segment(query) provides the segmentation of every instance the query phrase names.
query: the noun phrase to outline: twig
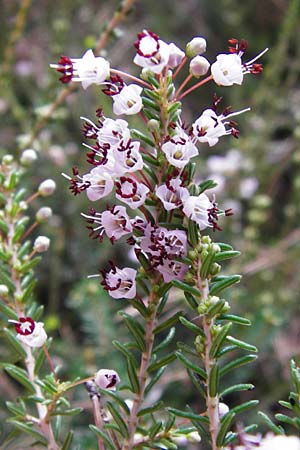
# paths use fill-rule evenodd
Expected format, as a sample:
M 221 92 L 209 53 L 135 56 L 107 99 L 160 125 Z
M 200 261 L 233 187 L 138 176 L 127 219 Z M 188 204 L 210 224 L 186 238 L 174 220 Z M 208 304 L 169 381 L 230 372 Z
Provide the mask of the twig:
M 24 148 L 31 147 L 42 129 L 43 129 L 59 106 L 64 102 L 66 98 L 78 88 L 78 84 L 71 82 L 68 87 L 64 88 L 59 94 L 58 96 L 50 106 L 48 112 L 37 122 L 33 128 L 31 135 Z M 106 46 L 112 32 L 119 24 L 125 17 L 133 5 L 136 0 L 124 0 L 120 9 L 121 10 L 116 11 L 113 16 L 109 23 L 101 35 L 96 46 L 93 53 L 97 56 Z

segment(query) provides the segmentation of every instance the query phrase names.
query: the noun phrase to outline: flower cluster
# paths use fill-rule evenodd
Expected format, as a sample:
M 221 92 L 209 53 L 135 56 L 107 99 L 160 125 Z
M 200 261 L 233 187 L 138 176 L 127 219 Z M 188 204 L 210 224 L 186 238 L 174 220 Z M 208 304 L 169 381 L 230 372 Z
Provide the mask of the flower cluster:
M 212 65 L 203 55 L 206 50 L 206 40 L 200 36 L 193 38 L 187 45 L 185 51 L 173 43 L 166 43 L 151 31 L 143 30 L 138 36 L 134 46 L 136 50 L 133 62 L 142 69 L 141 76 L 137 77 L 112 68 L 106 58 L 95 56 L 90 49 L 79 59 L 62 56 L 57 65 L 52 65 L 61 75 L 62 83 L 80 82 L 85 90 L 91 84 L 101 85 L 103 93 L 112 98 L 114 115 L 129 115 L 139 114 L 148 128 L 148 135 L 132 129 L 125 119 L 106 117 L 101 108 L 96 111 L 96 122 L 84 117 L 83 134 L 89 142 L 84 144 L 87 154 L 87 161 L 92 167 L 90 171 L 81 175 L 78 168 L 74 166 L 72 176 L 63 174 L 69 180 L 71 191 L 76 195 L 86 190 L 87 198 L 94 202 L 114 195 L 115 203 L 102 211 L 93 208 L 81 215 L 86 219 L 91 238 L 102 240 L 105 236 L 113 243 L 125 236 L 140 261 L 144 260 L 144 268 L 149 279 L 154 277 L 158 284 L 184 279 L 191 267 L 187 257 L 191 243 L 188 232 L 189 223 L 193 222 L 199 231 L 209 227 L 215 230 L 219 229 L 218 218 L 220 214 L 230 215 L 231 211 L 220 211 L 214 197 L 209 197 L 205 191 L 209 186 L 203 188 L 193 182 L 193 159 L 197 157 L 202 145 L 215 146 L 222 136 L 231 135 L 237 138 L 239 133 L 233 117 L 249 110 L 248 108 L 235 112 L 226 107 L 221 114 L 217 111 L 221 99 L 214 95 L 212 107 L 203 110 L 191 125 L 184 123 L 181 114 L 181 98 L 206 83 L 213 81 L 217 85 L 228 86 L 242 83 L 245 74 L 259 74 L 262 70 L 262 65 L 255 62 L 267 49 L 249 62 L 242 62 L 242 57 L 247 47 L 246 42 L 231 39 L 228 53 L 218 55 Z M 110 268 L 101 271 L 103 278 L 102 284 L 112 298 L 136 298 L 136 270 L 129 268 L 120 269 L 112 262 Z M 189 61 L 189 74 L 178 88 L 175 84 L 176 76 Z M 193 78 L 195 83 L 185 90 L 186 86 Z M 199 81 L 211 68 L 211 74 Z M 125 78 L 134 82 L 126 85 Z

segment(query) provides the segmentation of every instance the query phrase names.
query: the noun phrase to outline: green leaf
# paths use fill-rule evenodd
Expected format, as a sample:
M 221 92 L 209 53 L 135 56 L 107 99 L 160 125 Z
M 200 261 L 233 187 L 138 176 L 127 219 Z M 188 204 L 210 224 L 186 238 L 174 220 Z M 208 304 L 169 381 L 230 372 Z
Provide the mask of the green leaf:
M 110 450 L 116 450 L 114 445 L 109 438 L 107 434 L 94 425 L 89 425 L 89 427 L 96 435 L 102 439 L 102 440 Z
M 174 408 L 168 407 L 170 408 L 167 408 L 168 411 L 173 414 L 177 417 L 180 417 L 188 419 L 197 421 L 202 422 L 206 424 L 210 422 L 209 421 L 207 417 L 198 415 L 190 411 L 184 411 Z
M 171 327 L 177 323 L 179 319 L 179 318 L 182 314 L 182 311 L 177 311 L 174 315 L 170 317 L 165 321 L 158 325 L 153 331 L 154 334 L 157 334 Z
M 4 403 L 6 404 L 6 406 L 9 410 L 9 411 L 13 413 L 14 415 L 23 417 L 26 413 L 26 406 L 22 403 L 18 402 L 20 403 L 19 405 L 9 401 L 8 401 Z
M 180 316 L 179 319 L 180 321 L 186 328 L 200 336 L 205 336 L 205 334 L 202 328 L 199 327 L 185 318 L 186 317 Z
M 208 274 L 210 273 L 211 265 L 214 261 L 215 252 L 211 249 L 212 250 L 209 250 L 207 255 L 203 260 L 201 266 L 200 273 L 200 277 L 203 279 L 207 278 Z
M 141 352 L 144 352 L 146 349 L 145 336 L 145 332 L 143 328 L 139 322 L 131 316 L 126 313 L 122 311 L 118 312 L 124 319 L 126 326 L 133 336 Z
M 200 293 L 199 289 L 179 280 L 172 280 L 172 285 L 183 291 L 186 293 L 188 293 L 197 297 L 201 297 L 201 293 Z
M 4 327 L 3 332 L 5 337 L 8 342 L 12 348 L 22 359 L 26 358 L 26 352 L 23 347 L 19 340 L 16 338 L 15 334 L 10 331 L 9 329 L 5 328 Z
M 10 291 L 14 292 L 15 288 L 14 282 L 12 280 L 9 274 L 3 269 L 1 270 L 0 271 L 0 281 L 1 283 L 6 285 Z
M 76 407 L 78 408 L 62 409 L 55 409 L 51 414 L 51 416 L 59 415 L 64 416 L 71 416 L 76 415 L 80 413 L 85 409 L 81 407 Z
M 269 417 L 263 412 L 259 411 L 258 414 L 264 422 L 273 433 L 277 435 L 282 435 L 284 434 L 284 430 L 279 426 L 275 425 Z
M 214 337 L 211 348 L 209 353 L 209 357 L 213 359 L 217 354 L 220 348 L 225 340 L 228 333 L 232 325 L 233 324 L 229 322 L 228 324 L 224 325 L 215 337 Z
M 130 303 L 144 318 L 147 318 L 149 314 L 147 308 L 141 303 L 142 302 L 134 299 L 132 299 L 131 298 Z
M 175 327 L 171 327 L 168 334 L 164 340 L 158 345 L 153 349 L 153 353 L 157 353 L 165 348 L 173 339 L 175 335 Z
M 128 438 L 129 436 L 127 426 L 121 415 L 115 406 L 109 401 L 108 400 L 107 405 L 108 409 L 117 425 L 119 429 L 120 434 L 125 438 Z
M 124 411 L 127 416 L 130 414 L 130 410 L 125 401 L 121 398 L 117 392 L 107 389 L 100 389 L 99 387 L 99 390 L 103 395 L 111 397 L 115 402 L 117 402 Z
M 20 188 L 15 194 L 13 198 L 15 200 L 13 201 L 19 202 L 23 199 L 27 192 L 27 189 L 23 188 Z
M 37 281 L 36 279 L 33 279 L 29 285 L 27 287 L 22 293 L 21 298 L 20 296 L 20 301 L 23 303 L 27 301 L 31 295 L 35 287 L 36 287 Z
M 225 300 L 223 299 L 219 299 L 219 300 L 207 309 L 206 315 L 208 318 L 212 318 L 218 315 L 223 309 L 225 304 Z
M 278 413 L 279 414 L 275 414 L 275 417 L 278 421 L 289 424 L 290 425 L 297 428 L 298 429 L 300 429 L 299 423 L 296 423 L 300 420 L 297 418 L 292 418 L 284 414 Z
M 202 386 L 205 385 L 199 379 L 199 375 L 194 372 L 190 369 L 187 369 L 187 372 L 191 380 L 196 388 L 204 399 L 206 398 L 206 393 Z
M 225 251 L 232 251 L 233 249 L 233 248 L 230 244 L 218 242 L 216 242 L 216 246 L 217 244 L 220 248 L 222 252 Z
M 142 97 L 143 105 L 150 108 L 154 109 L 156 111 L 160 111 L 160 106 L 154 101 L 148 98 L 144 97 Z
M 16 223 L 13 238 L 13 243 L 17 243 L 23 234 L 26 228 L 26 226 L 29 221 L 30 220 L 28 216 L 25 216 Z
M 176 102 L 171 103 L 171 104 L 168 108 L 167 110 L 168 114 L 172 114 L 178 110 L 180 107 L 181 109 L 181 102 L 178 101 Z
M 226 339 L 226 341 L 230 342 L 230 343 L 235 345 L 240 348 L 253 352 L 257 352 L 258 350 L 255 346 L 247 343 L 243 341 L 237 339 L 231 336 L 227 336 Z
M 252 384 L 247 384 L 243 383 L 245 384 L 237 384 L 229 387 L 225 389 L 220 393 L 220 397 L 223 397 L 230 394 L 234 392 L 250 390 L 252 390 L 256 387 Z
M 149 436 L 150 439 L 154 439 L 159 432 L 161 431 L 162 427 L 162 423 L 160 422 L 156 422 L 149 430 L 148 432 Z
M 22 244 L 18 250 L 18 256 L 20 259 L 22 258 L 30 251 L 31 247 L 31 242 L 29 239 Z
M 35 389 L 32 383 L 29 381 L 27 372 L 25 370 L 13 365 L 13 364 L 4 363 L 1 365 L 8 374 L 17 381 L 31 393 L 31 394 L 35 393 Z
M 61 450 L 69 450 L 72 443 L 73 438 L 74 434 L 73 430 L 70 430 L 67 434 L 65 439 L 61 448 Z
M 227 250 L 229 251 L 222 251 L 215 254 L 214 258 L 214 262 L 219 262 L 224 260 L 233 258 L 237 257 L 241 255 L 241 252 L 232 250 Z
M 183 354 L 179 352 L 175 352 L 175 354 L 180 361 L 185 365 L 185 367 L 197 373 L 198 374 L 205 380 L 207 379 L 207 375 L 204 369 L 203 369 L 194 363 L 193 363 L 184 356 Z
M 127 361 L 127 371 L 129 379 L 131 386 L 133 392 L 137 394 L 140 392 L 140 387 L 138 378 L 136 370 L 137 370 L 131 359 L 128 358 Z
M 188 221 L 188 240 L 193 248 L 194 248 L 198 245 L 199 241 L 199 237 L 200 237 L 199 233 L 199 229 L 195 221 L 194 221 L 190 219 Z
M 250 326 L 251 325 L 251 321 L 250 320 L 243 317 L 238 316 L 231 314 L 223 314 L 218 317 L 219 320 L 229 320 L 235 323 L 246 326 Z
M 209 378 L 208 382 L 209 392 L 210 397 L 216 397 L 218 393 L 219 385 L 219 367 L 218 363 L 214 363 L 211 367 L 209 374 Z
M 222 417 L 221 422 L 220 428 L 218 434 L 216 442 L 218 447 L 222 447 L 224 443 L 225 438 L 232 421 L 234 419 L 235 415 L 236 414 L 232 411 L 230 411 Z
M 148 384 L 145 389 L 145 395 L 147 395 L 155 384 L 157 383 L 163 374 L 166 368 L 166 366 L 162 366 L 152 378 Z
M 126 347 L 125 345 L 120 342 L 116 340 L 113 340 L 112 343 L 117 349 L 125 355 L 127 359 L 131 360 L 131 362 L 134 366 L 136 369 L 138 366 L 138 364 L 135 357 L 134 356 Z
M 234 284 L 239 283 L 242 277 L 240 276 L 242 275 L 231 275 L 233 276 L 224 277 L 226 278 L 221 281 L 219 281 L 213 284 L 210 290 L 210 295 L 216 295 L 223 291 L 225 289 L 233 285 Z
M 17 320 L 19 319 L 18 316 L 13 309 L 12 309 L 3 302 L 1 300 L 0 305 L 0 312 L 4 314 L 8 319 Z
M 27 424 L 16 420 L 8 419 L 8 422 L 15 426 L 17 429 L 31 436 L 36 440 L 44 445 L 47 445 L 47 440 L 44 436 L 44 435 L 35 430 L 32 425 Z
M 198 195 L 209 189 L 211 189 L 217 186 L 219 184 L 214 180 L 208 179 L 210 180 L 206 180 L 199 184 L 199 187 L 200 191 Z
M 176 416 L 168 411 L 169 413 L 169 417 L 166 423 L 165 424 L 165 428 L 164 426 L 165 432 L 166 434 L 174 425 L 176 418 Z
M 151 406 L 143 409 L 138 412 L 137 416 L 140 417 L 147 414 L 151 414 L 157 411 L 162 409 L 164 406 L 164 402 L 162 401 L 158 401 Z
M 260 403 L 259 402 L 258 400 L 253 400 L 246 402 L 239 405 L 230 410 L 236 414 L 243 412 L 246 410 L 256 406 Z
M 194 296 L 187 292 L 184 292 L 185 298 L 187 301 L 189 305 L 193 310 L 197 309 L 199 305 L 195 298 L 194 297 Z
M 31 259 L 32 260 L 27 261 L 18 268 L 18 272 L 24 274 L 37 265 L 42 259 L 42 257 L 41 256 L 37 256 Z
M 238 358 L 230 362 L 220 369 L 220 377 L 222 377 L 222 376 L 230 371 L 242 366 L 243 365 L 248 364 L 256 360 L 257 359 L 257 355 L 245 355 L 245 356 Z
M 149 365 L 148 369 L 148 373 L 150 373 L 167 365 L 176 359 L 176 355 L 173 353 L 169 353 L 169 354 L 160 359 L 161 360 L 156 361 Z
M 0 231 L 2 231 L 5 236 L 6 236 L 9 230 L 9 226 L 7 224 L 4 220 L 0 219 Z

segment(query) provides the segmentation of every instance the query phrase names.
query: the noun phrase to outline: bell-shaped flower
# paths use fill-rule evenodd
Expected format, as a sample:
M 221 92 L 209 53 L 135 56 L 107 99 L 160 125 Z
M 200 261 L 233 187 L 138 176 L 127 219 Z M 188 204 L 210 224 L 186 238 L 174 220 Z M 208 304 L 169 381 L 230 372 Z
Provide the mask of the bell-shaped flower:
M 211 227 L 212 225 L 209 212 L 214 206 L 205 193 L 202 193 L 198 196 L 190 196 L 185 202 L 183 207 L 183 211 L 186 216 L 192 220 L 197 223 L 201 231 L 207 227 Z
M 159 39 L 155 34 L 150 31 L 144 30 L 143 32 L 138 34 L 138 39 L 135 44 L 137 50 L 137 54 L 134 58 L 133 62 L 139 66 L 146 68 L 159 75 L 167 65 L 169 60 L 170 52 L 169 45 Z
M 189 196 L 188 189 L 182 186 L 182 181 L 179 177 L 177 178 L 173 178 L 167 180 L 166 184 L 161 185 L 156 188 L 156 196 L 160 199 L 163 204 L 164 208 L 168 211 L 178 208 L 183 205 L 185 201 Z
M 143 160 L 141 154 L 139 150 L 140 146 L 140 142 L 136 141 L 131 141 L 131 139 L 125 143 L 121 142 L 117 149 L 114 152 L 115 162 L 114 171 L 116 175 L 120 176 L 125 175 L 128 171 L 128 173 L 132 173 L 143 169 Z
M 116 188 L 116 198 L 129 206 L 130 208 L 135 209 L 139 207 L 144 204 L 148 193 L 149 193 L 149 188 L 144 184 L 139 182 L 135 179 L 131 177 L 120 177 L 120 179 L 115 182 Z
M 234 116 L 241 114 L 250 110 L 250 107 L 245 109 L 237 112 L 227 113 L 219 115 L 212 109 L 204 110 L 200 117 L 196 120 L 192 126 L 193 134 L 197 140 L 202 143 L 208 143 L 209 146 L 215 146 L 219 140 L 219 138 L 225 135 L 232 135 L 237 138 L 239 133 L 236 127 L 237 124 L 229 119 Z
M 185 275 L 188 270 L 188 265 L 178 261 L 165 259 L 162 264 L 159 264 L 156 268 L 161 274 L 163 278 L 165 283 L 171 282 L 172 280 L 176 279 L 181 281 L 183 280 Z
M 91 226 L 87 227 L 92 230 L 90 236 L 94 238 L 98 238 L 102 240 L 104 232 L 112 242 L 119 239 L 124 236 L 132 232 L 132 225 L 129 217 L 124 206 L 114 205 L 113 207 L 101 213 L 97 213 L 95 210 L 91 210 L 89 214 L 81 214 L 87 221 L 87 222 L 96 226 Z
M 120 269 L 115 266 L 113 266 L 110 271 L 102 271 L 103 279 L 102 284 L 105 290 L 107 290 L 109 294 L 112 298 L 119 299 L 123 298 L 132 299 L 136 296 L 136 282 L 135 280 L 137 271 L 135 269 L 129 268 Z
M 8 321 L 14 324 L 17 334 L 16 338 L 22 343 L 30 347 L 36 347 L 38 348 L 43 346 L 47 339 L 47 335 L 44 329 L 44 323 L 40 322 L 35 322 L 32 318 L 28 317 L 21 317 L 18 321 L 12 320 Z
M 117 372 L 113 370 L 107 369 L 100 369 L 95 375 L 94 381 L 99 388 L 103 389 L 114 390 L 116 389 L 116 385 L 120 382 L 120 378 Z
M 243 39 L 240 44 L 236 39 L 232 39 L 228 42 L 234 46 L 229 48 L 230 53 L 226 54 L 219 54 L 216 59 L 216 60 L 211 66 L 211 75 L 216 84 L 223 86 L 230 86 L 234 84 L 242 85 L 244 75 L 249 73 L 254 74 L 258 74 L 262 72 L 262 64 L 255 63 L 262 55 L 268 51 L 268 47 L 251 60 L 245 63 L 242 62 L 242 57 L 247 47 L 247 43 Z
M 115 119 L 107 118 L 103 121 L 102 125 L 97 134 L 97 141 L 100 146 L 104 145 L 108 146 L 112 149 L 116 148 L 122 143 L 127 143 L 130 138 L 130 131 L 128 127 L 128 121 L 121 119 Z
M 55 68 L 58 72 L 62 73 L 62 77 L 60 79 L 63 83 L 67 83 L 71 81 L 76 82 L 81 82 L 84 89 L 85 89 L 92 84 L 101 84 L 109 77 L 110 71 L 110 66 L 108 61 L 102 57 L 95 57 L 92 50 L 88 49 L 81 58 L 69 58 L 65 56 L 61 57 L 57 64 L 51 64 L 50 67 Z
M 135 84 L 131 84 L 124 87 L 119 94 L 113 96 L 113 110 L 114 114 L 119 115 L 123 114 L 130 115 L 136 114 L 140 112 L 143 106 L 141 94 L 143 89 L 142 87 Z
M 196 147 L 192 142 L 190 138 L 181 128 L 177 127 L 176 132 L 174 136 L 170 136 L 167 141 L 163 144 L 161 148 L 167 159 L 170 164 L 178 168 L 182 168 L 186 166 L 189 162 L 192 157 L 198 155 L 198 151 Z
M 169 43 L 171 44 L 168 44 L 169 50 L 169 54 L 168 67 L 170 67 L 172 69 L 176 67 L 181 63 L 185 56 L 185 53 L 177 46 L 173 43 Z
M 113 180 L 110 174 L 104 171 L 102 167 L 95 167 L 87 174 L 83 175 L 82 179 L 83 183 L 90 183 L 89 187 L 87 187 L 86 192 L 88 199 L 92 201 L 96 201 L 100 199 L 105 197 L 110 194 L 112 190 L 114 185 Z

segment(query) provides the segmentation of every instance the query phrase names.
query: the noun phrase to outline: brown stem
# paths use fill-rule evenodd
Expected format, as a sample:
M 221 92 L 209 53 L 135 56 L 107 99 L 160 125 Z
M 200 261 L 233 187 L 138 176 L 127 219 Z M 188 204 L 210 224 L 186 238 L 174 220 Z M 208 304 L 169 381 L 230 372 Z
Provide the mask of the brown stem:
M 206 398 L 207 414 L 209 421 L 209 428 L 211 439 L 212 450 L 220 450 L 216 442 L 219 429 L 220 425 L 219 408 L 219 400 L 218 395 L 214 396 L 215 397 L 210 396 L 208 383 L 207 382 L 206 391 Z M 211 331 L 214 324 L 214 319 L 208 319 L 204 314 L 203 319 L 203 328 L 205 335 L 205 351 L 203 356 L 205 369 L 207 376 L 208 381 L 212 367 L 216 361 L 215 358 L 211 358 L 210 353 L 212 345 L 212 335 Z M 209 294 L 209 285 L 207 279 L 202 279 L 200 275 L 201 261 L 200 258 L 198 262 L 197 282 L 197 286 L 201 292 L 202 296 L 202 303 L 208 298 Z
M 184 92 L 177 98 L 176 99 L 177 101 L 180 100 L 190 93 L 192 92 L 199 87 L 205 84 L 212 79 L 212 77 L 211 75 L 192 86 Z
M 145 391 L 147 376 L 147 371 L 150 363 L 153 347 L 154 341 L 154 337 L 153 330 L 156 324 L 156 317 L 158 305 L 158 300 L 151 293 L 150 295 L 149 302 L 150 308 L 152 304 L 153 310 L 147 321 L 146 326 L 145 343 L 146 341 L 146 350 L 142 354 L 141 363 L 138 376 L 139 384 L 139 393 L 135 396 L 133 404 L 128 421 L 128 429 L 129 437 L 122 447 L 122 450 L 131 450 L 134 445 L 134 436 L 138 423 L 138 419 L 137 414 L 144 399 L 144 395 Z
M 51 118 L 53 114 L 56 110 L 65 100 L 68 96 L 78 88 L 78 86 L 75 82 L 71 82 L 69 86 L 61 91 L 55 101 L 51 104 L 47 114 L 45 114 L 43 118 L 36 122 L 30 137 L 29 142 L 28 140 L 23 148 L 28 148 L 32 146 L 36 138 Z M 124 0 L 122 3 L 121 9 L 115 13 L 100 37 L 94 51 L 95 56 L 98 56 L 103 49 L 105 48 L 113 30 L 114 30 L 125 17 L 130 10 L 136 0 Z
M 93 413 L 95 424 L 102 432 L 103 429 L 103 420 L 100 411 L 100 400 L 98 396 L 94 394 L 91 398 L 93 407 Z M 101 437 L 98 437 L 97 442 L 98 440 L 98 446 L 99 450 L 105 450 L 105 445 Z

